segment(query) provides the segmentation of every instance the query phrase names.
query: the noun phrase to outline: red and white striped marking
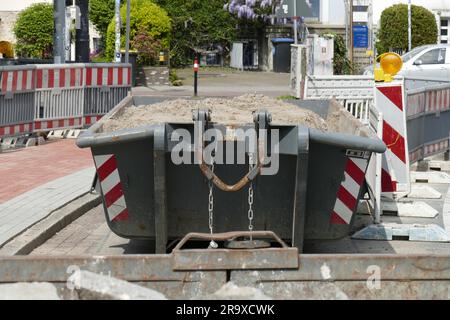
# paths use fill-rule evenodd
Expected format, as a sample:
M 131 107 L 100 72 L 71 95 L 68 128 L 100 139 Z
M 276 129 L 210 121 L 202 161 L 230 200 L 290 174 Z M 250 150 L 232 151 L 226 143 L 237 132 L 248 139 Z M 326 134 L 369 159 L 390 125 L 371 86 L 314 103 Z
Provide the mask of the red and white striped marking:
M 89 87 L 115 86 L 131 86 L 131 67 L 86 67 L 86 86 Z
M 449 150 L 449 140 L 447 139 L 440 141 L 424 146 L 424 155 L 425 157 L 438 153 L 444 152 L 448 150 Z
M 410 162 L 413 163 L 414 163 L 423 158 L 423 151 L 424 151 L 422 147 L 419 148 L 412 152 L 410 152 Z
M 340 187 L 337 196 L 336 202 L 331 217 L 331 224 L 337 224 L 346 225 L 350 224 L 353 215 L 357 207 L 359 195 L 365 178 L 365 174 L 367 170 L 369 161 L 368 159 L 352 158 L 348 158 L 348 159 L 345 171 L 345 178 Z
M 425 111 L 425 105 L 426 97 L 425 93 L 418 93 L 420 94 L 409 95 L 408 98 L 407 116 L 410 117 L 417 116 L 423 114 Z
M 61 68 L 41 69 L 37 69 L 36 73 L 37 75 L 37 83 L 36 88 L 39 89 L 67 88 L 82 87 L 84 83 L 83 78 L 84 68 L 80 67 L 77 68 L 74 67 L 70 68 Z
M 439 90 L 431 91 L 426 92 L 426 112 L 431 112 L 444 111 L 450 109 L 450 89 L 443 89 Z
M 114 155 L 102 155 L 100 156 L 94 156 L 94 160 L 96 165 L 98 177 L 99 179 L 102 191 L 104 202 L 107 209 L 108 215 L 111 221 L 116 222 L 128 220 L 128 211 L 118 170 L 116 158 Z
M 98 115 L 94 116 L 88 116 L 84 117 L 84 125 L 88 125 L 86 126 L 92 125 L 99 121 L 103 116 L 101 115 Z
M 79 117 L 77 118 L 70 118 L 54 120 L 48 120 L 38 121 L 40 120 L 35 121 L 34 127 L 34 131 L 51 130 L 62 128 L 62 129 L 67 128 L 73 128 L 80 127 L 80 129 L 83 125 L 83 118 Z
M 404 86 L 403 82 L 396 81 L 392 83 L 377 84 L 375 88 L 375 101 L 376 107 L 383 115 L 383 141 L 387 147 L 387 152 L 383 155 L 382 166 L 382 175 L 381 179 L 382 189 L 382 194 L 391 195 L 396 192 L 409 193 L 410 189 L 409 162 L 409 155 L 407 141 L 407 133 L 406 116 L 404 96 Z
M 16 70 L 6 71 L 8 70 L 1 72 L 1 76 L 0 83 L 1 93 L 13 93 L 18 92 L 29 91 L 34 90 L 35 86 L 35 78 L 34 80 L 35 75 L 34 70 Z
M 27 123 L 25 124 L 12 125 L 8 126 L 0 127 L 0 137 L 5 136 L 11 136 L 23 134 L 27 133 L 31 133 L 33 130 L 33 124 L 31 123 Z

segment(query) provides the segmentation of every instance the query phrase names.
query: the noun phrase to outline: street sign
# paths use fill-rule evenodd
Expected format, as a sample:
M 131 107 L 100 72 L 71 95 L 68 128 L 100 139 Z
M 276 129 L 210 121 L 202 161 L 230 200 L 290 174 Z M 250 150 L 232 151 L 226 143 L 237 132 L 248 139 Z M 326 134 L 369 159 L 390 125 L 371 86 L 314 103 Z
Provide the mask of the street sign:
M 353 26 L 353 38 L 354 48 L 368 48 L 369 46 L 369 35 L 368 26 Z
M 276 8 L 275 14 L 277 18 L 281 18 L 304 17 L 313 17 L 313 12 L 312 7 L 313 3 L 317 2 L 317 0 L 282 0 Z

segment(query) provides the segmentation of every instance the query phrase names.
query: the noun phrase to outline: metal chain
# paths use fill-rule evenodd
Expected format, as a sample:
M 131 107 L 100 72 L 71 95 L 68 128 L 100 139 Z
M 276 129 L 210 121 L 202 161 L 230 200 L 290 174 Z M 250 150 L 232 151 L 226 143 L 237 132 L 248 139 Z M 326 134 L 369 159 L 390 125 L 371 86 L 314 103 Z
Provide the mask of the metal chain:
M 214 197 L 213 193 L 214 185 L 212 181 L 210 179 L 209 184 L 209 194 L 208 199 L 209 227 L 211 236 L 214 232 Z M 214 174 L 215 166 L 215 160 L 214 158 L 216 149 L 215 147 L 214 154 L 213 156 L 212 154 L 211 163 L 211 170 Z M 215 241 L 211 240 L 209 247 L 213 249 L 217 249 L 218 245 Z
M 253 208 L 254 198 L 253 182 L 251 182 L 249 186 L 248 195 L 248 203 L 249 207 L 248 212 L 248 216 L 249 224 L 248 228 L 250 232 L 252 232 L 254 228 L 253 224 L 254 214 Z M 249 153 L 249 168 L 250 172 L 252 171 L 254 167 L 253 160 L 253 153 Z M 251 242 L 253 239 L 252 235 L 251 234 L 250 238 Z

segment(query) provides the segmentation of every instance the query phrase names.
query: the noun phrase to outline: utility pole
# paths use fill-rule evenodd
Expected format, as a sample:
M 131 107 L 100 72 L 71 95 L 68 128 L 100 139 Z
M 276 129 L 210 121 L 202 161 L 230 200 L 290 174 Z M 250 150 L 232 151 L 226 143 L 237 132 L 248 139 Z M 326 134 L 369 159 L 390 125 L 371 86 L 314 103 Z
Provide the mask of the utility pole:
M 125 63 L 129 63 L 129 58 L 130 40 L 130 9 L 131 11 L 130 5 L 130 1 L 132 0 L 127 0 L 127 7 L 126 26 L 126 38 L 125 57 Z
M 54 63 L 56 64 L 65 63 L 65 30 L 66 26 L 65 25 L 66 5 L 65 0 L 54 0 L 54 44 L 53 49 Z
M 350 9 L 349 7 L 350 15 L 350 38 L 350 42 L 349 59 L 352 64 L 353 64 L 354 58 L 354 48 L 353 50 L 354 44 L 353 25 L 354 24 L 353 15 L 353 0 L 349 0 L 350 4 Z
M 298 31 L 297 8 L 297 0 L 294 0 L 294 33 L 294 39 L 296 46 L 298 43 Z
M 411 0 L 409 0 L 408 3 L 408 51 L 411 51 L 412 49 L 412 7 Z
M 115 62 L 120 64 L 121 60 L 121 51 L 120 53 L 121 45 L 121 24 L 120 9 L 121 1 L 119 0 L 115 0 L 115 51 Z

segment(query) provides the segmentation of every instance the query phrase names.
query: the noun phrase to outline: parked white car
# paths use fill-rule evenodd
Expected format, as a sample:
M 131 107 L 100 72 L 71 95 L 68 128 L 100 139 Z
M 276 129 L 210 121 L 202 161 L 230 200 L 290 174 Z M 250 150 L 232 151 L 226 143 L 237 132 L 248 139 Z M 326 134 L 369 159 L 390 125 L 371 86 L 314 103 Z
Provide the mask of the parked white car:
M 402 56 L 404 64 L 399 74 L 406 77 L 417 78 L 424 78 L 441 79 L 446 81 L 450 81 L 450 45 L 446 44 L 440 44 L 438 45 L 428 45 L 417 47 L 406 54 Z M 373 75 L 373 65 L 365 69 L 364 74 L 367 75 Z

